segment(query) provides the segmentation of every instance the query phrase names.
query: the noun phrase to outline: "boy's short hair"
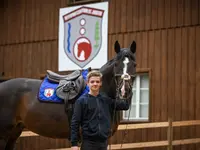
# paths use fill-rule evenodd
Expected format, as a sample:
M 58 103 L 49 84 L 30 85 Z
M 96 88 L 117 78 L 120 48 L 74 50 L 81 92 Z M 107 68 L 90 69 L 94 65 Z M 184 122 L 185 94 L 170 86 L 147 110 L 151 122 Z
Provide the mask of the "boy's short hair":
M 88 82 L 90 78 L 93 77 L 100 77 L 101 81 L 102 80 L 102 76 L 103 76 L 101 72 L 97 70 L 93 70 L 89 72 L 87 76 L 87 80 Z

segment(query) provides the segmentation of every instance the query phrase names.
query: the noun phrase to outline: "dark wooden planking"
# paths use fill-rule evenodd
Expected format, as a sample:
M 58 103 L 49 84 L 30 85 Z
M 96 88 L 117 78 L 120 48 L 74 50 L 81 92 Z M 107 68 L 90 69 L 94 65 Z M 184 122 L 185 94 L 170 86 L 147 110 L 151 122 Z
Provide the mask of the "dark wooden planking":
M 182 56 L 181 54 L 182 62 L 182 74 L 181 79 L 182 85 L 181 83 L 182 95 L 182 100 L 181 98 L 182 104 L 182 120 L 188 120 L 189 111 L 188 106 L 188 41 L 188 29 L 186 28 L 182 28 Z M 182 127 L 181 130 L 181 139 L 188 138 L 188 133 L 189 127 Z M 183 148 L 180 150 L 188 150 L 188 147 L 184 145 L 184 146 L 180 147 Z
M 151 15 L 152 21 L 151 25 L 151 29 L 157 29 L 158 27 L 158 0 L 151 0 L 152 2 L 152 10 L 150 11 L 152 11 Z
M 153 66 L 154 74 L 154 82 L 152 83 L 154 87 L 153 97 L 154 101 L 153 105 L 155 106 L 155 109 L 151 110 L 153 111 L 153 118 L 154 122 L 156 122 L 160 121 L 161 115 L 161 111 L 162 111 L 161 107 L 161 103 L 160 99 L 162 98 L 161 95 L 161 89 L 160 91 L 161 85 L 161 53 L 161 31 L 157 30 L 159 31 L 155 31 L 154 51 L 154 60 L 151 61 L 154 61 L 154 68 Z M 154 134 L 156 140 L 160 139 L 161 135 L 161 130 L 159 127 Z
M 14 65 L 13 70 L 15 73 L 15 77 L 20 77 L 21 73 L 20 69 L 21 67 L 21 58 L 22 54 L 20 49 L 20 45 L 19 44 L 17 45 L 12 46 L 14 47 L 14 54 L 16 54 L 12 56 L 15 61 Z
M 136 32 L 136 34 L 135 32 L 136 36 L 137 50 L 136 57 L 137 59 L 137 67 L 140 68 L 142 67 L 142 36 L 141 32 Z
M 165 0 L 159 0 L 157 1 L 158 5 L 158 24 L 157 28 L 162 29 L 160 28 L 164 28 L 164 24 L 165 24 L 164 20 L 165 14 Z
M 54 3 L 53 12 L 53 20 L 51 20 L 53 24 L 53 37 L 51 38 L 56 39 L 58 39 L 59 27 L 59 15 L 60 5 L 60 1 L 56 1 L 58 2 Z
M 199 0 L 192 0 L 191 3 L 191 24 L 193 25 L 197 25 L 198 23 L 198 15 L 199 7 L 198 6 Z
M 166 91 L 168 87 L 168 77 L 167 79 L 168 73 L 168 69 L 167 65 L 168 61 L 167 49 L 168 47 L 167 42 L 167 38 L 168 34 L 167 30 L 162 30 L 161 33 L 161 50 L 160 54 L 161 58 L 160 64 L 161 62 L 161 73 L 160 71 L 161 79 L 160 77 L 161 81 L 160 90 L 161 94 L 160 105 L 162 111 L 161 112 L 161 116 L 160 121 L 167 121 L 168 119 L 167 105 L 168 95 Z M 166 130 L 165 128 L 161 128 L 161 138 L 162 140 L 166 140 L 167 138 L 166 134 Z
M 184 24 L 184 0 L 177 0 L 177 5 L 178 3 L 177 10 L 177 25 L 179 26 L 183 26 Z
M 142 34 L 142 43 L 141 46 L 142 44 L 141 50 L 142 48 L 142 63 L 141 64 L 142 68 L 148 68 L 148 34 L 149 33 L 145 32 L 140 33 Z
M 175 62 L 175 71 L 174 73 L 175 79 L 174 83 L 175 85 L 174 106 L 174 113 L 177 115 L 174 115 L 174 121 L 180 121 L 181 119 L 181 110 L 182 110 L 180 106 L 181 106 L 182 93 L 181 92 L 181 78 L 180 78 L 182 74 L 181 73 L 182 64 L 182 60 L 180 56 L 181 56 L 182 51 L 181 42 L 181 37 L 182 33 L 180 28 L 175 30 Z M 180 137 L 181 132 L 180 128 L 175 128 L 174 131 L 174 135 L 173 139 L 176 140 L 177 140 L 181 139 L 181 135 Z M 177 146 L 176 149 L 176 150 L 180 150 L 181 146 Z
M 200 24 L 200 2 L 198 0 L 198 24 Z
M 196 101 L 195 94 L 195 77 L 196 79 L 195 72 L 196 68 L 195 59 L 195 32 L 196 32 L 194 27 L 190 27 L 188 33 L 189 31 L 188 38 L 189 36 L 188 47 L 188 88 L 188 107 L 189 111 L 188 118 L 190 120 L 194 120 L 195 118 L 195 110 L 194 112 L 195 104 L 195 99 Z M 189 137 L 192 138 L 194 137 L 195 133 L 195 126 L 191 126 L 189 130 Z M 189 149 L 195 149 L 194 144 L 193 145 L 189 145 Z
M 140 30 L 140 31 L 145 29 L 145 14 L 146 10 L 144 9 L 146 6 L 145 2 L 147 1 L 145 0 L 140 0 L 139 3 L 139 17 L 138 18 L 139 22 L 139 26 L 138 30 Z
M 32 65 L 34 61 L 32 58 L 33 50 L 33 43 L 30 43 L 26 44 L 25 48 L 26 47 L 25 51 L 27 58 L 25 59 L 27 59 L 26 63 L 26 67 L 24 68 L 27 73 L 26 77 L 29 77 L 29 79 L 32 75 L 33 70 Z
M 167 91 L 169 96 L 168 99 L 168 116 L 173 118 L 175 114 L 174 113 L 174 85 L 174 58 L 175 60 L 174 53 L 174 43 L 175 45 L 174 40 L 174 29 L 169 29 L 168 32 L 169 33 L 168 36 L 168 47 L 167 49 L 168 61 L 167 65 L 168 69 L 168 91 Z
M 116 36 L 117 35 L 112 35 L 111 46 L 111 52 L 109 53 L 110 55 L 109 56 L 109 60 L 114 57 L 116 53 L 115 52 L 114 45 L 116 41 L 117 40 L 118 40 Z M 120 42 L 120 44 L 121 44 L 121 43 Z
M 177 9 L 178 3 L 177 5 L 177 0 L 171 0 L 170 6 L 171 4 L 170 9 L 171 7 L 171 14 L 170 12 L 171 17 L 170 15 L 171 22 L 170 27 L 176 27 L 177 25 L 177 13 L 178 7 Z
M 109 16 L 108 22 L 108 26 L 109 24 L 108 29 L 108 33 L 111 34 L 115 32 L 115 16 L 114 18 L 115 14 L 115 3 L 116 5 L 115 0 L 110 0 L 109 3 L 109 7 L 108 18 Z
M 127 30 L 127 22 L 129 21 L 127 17 L 127 1 L 129 0 L 122 0 L 124 1 L 120 1 L 121 11 L 121 15 L 120 13 L 121 20 L 120 24 L 121 26 L 120 33 L 126 32 Z
M 145 30 L 147 30 L 151 29 L 151 25 L 152 21 L 150 20 L 152 20 L 151 15 L 152 12 L 151 11 L 152 4 L 150 0 L 146 0 L 145 14 Z
M 133 5 L 132 3 L 133 9 L 132 7 L 133 11 L 133 21 L 132 19 L 133 22 L 132 31 L 138 31 L 139 27 L 139 1 L 137 0 L 133 0 Z
M 131 32 L 132 31 L 133 21 L 133 0 L 127 0 L 127 32 Z M 113 19 L 112 15 L 108 15 L 112 17 L 109 17 L 109 20 L 112 20 Z M 112 12 L 108 13 L 111 14 L 111 13 Z
M 200 58 L 199 60 L 200 56 L 200 50 L 199 52 L 200 43 L 199 41 L 200 37 L 200 26 L 199 26 L 197 27 L 196 27 L 195 42 L 196 40 L 195 44 L 196 48 L 195 53 L 195 64 L 196 68 L 195 77 L 195 82 L 196 86 L 195 91 L 196 104 L 195 109 L 195 118 L 196 120 L 200 120 L 200 114 L 199 116 L 200 108 L 200 102 L 199 100 L 200 94 L 199 90 L 200 92 Z M 195 136 L 198 137 L 199 137 L 200 133 L 200 127 L 198 126 L 196 130 L 196 132 Z M 198 150 L 198 149 L 200 146 L 200 144 L 196 144 L 196 149 Z
M 28 23 L 30 26 L 30 28 L 28 32 L 29 32 L 29 41 L 34 41 L 35 29 L 35 0 L 30 0 L 32 1 L 29 1 L 30 8 L 29 12 L 30 10 L 30 15 L 28 17 Z
M 154 91 L 155 93 L 155 75 L 154 71 L 156 70 L 153 69 L 155 64 L 153 60 L 154 60 L 155 52 L 155 44 L 154 46 L 155 40 L 155 31 L 151 31 L 150 30 L 148 39 L 149 43 L 148 48 L 149 48 L 148 53 L 149 60 L 148 65 L 149 63 L 149 68 L 152 68 L 152 75 L 150 81 L 150 95 L 149 100 L 150 98 L 150 104 L 149 108 L 150 108 L 149 114 L 150 118 L 150 122 L 154 122 L 155 118 L 154 111 L 155 108 L 156 110 L 156 105 L 155 96 Z M 148 139 L 151 139 L 149 140 L 154 141 L 156 137 L 154 135 L 154 129 L 148 129 L 147 131 L 148 135 Z M 148 149 L 153 150 L 153 148 L 150 148 Z
M 40 57 L 37 57 L 40 55 L 39 50 L 39 44 L 37 43 L 33 43 L 32 48 L 33 48 L 32 51 L 33 49 L 32 57 L 32 61 L 33 59 L 32 64 L 32 69 L 33 67 L 32 74 L 32 78 L 39 78 L 40 73 L 39 68 L 38 66 L 42 65 L 40 63 Z
M 111 57 L 112 54 L 113 49 L 114 50 L 112 43 L 112 37 L 113 39 L 112 35 L 108 35 L 108 60 L 110 55 Z
M 58 71 L 58 42 L 57 41 L 53 41 L 52 43 L 51 41 L 51 46 L 52 52 L 54 55 L 52 57 L 52 61 L 51 59 L 52 62 L 51 69 L 55 71 Z
M 115 33 L 120 33 L 121 25 L 122 25 L 121 22 L 122 17 L 121 16 L 121 8 L 122 10 L 121 4 L 121 0 L 115 0 L 115 16 L 114 14 L 115 20 L 114 18 L 115 22 L 114 26 L 115 30 L 114 29 Z
M 165 0 L 165 26 L 163 27 L 168 28 L 169 28 L 171 24 L 171 17 L 170 19 L 171 15 L 171 11 L 170 4 L 171 4 L 170 0 Z
M 184 25 L 189 26 L 187 25 L 191 25 L 191 17 L 192 19 L 191 14 L 191 0 L 184 0 Z
M 125 35 L 124 33 L 123 43 L 124 47 L 129 47 L 131 43 L 130 41 L 131 39 L 130 40 L 130 35 L 131 34 L 127 33 Z

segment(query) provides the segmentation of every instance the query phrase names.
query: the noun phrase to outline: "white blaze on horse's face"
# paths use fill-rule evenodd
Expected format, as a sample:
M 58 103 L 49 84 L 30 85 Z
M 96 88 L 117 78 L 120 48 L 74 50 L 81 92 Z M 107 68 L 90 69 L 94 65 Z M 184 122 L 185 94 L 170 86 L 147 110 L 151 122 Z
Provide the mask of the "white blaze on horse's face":
M 123 62 L 124 63 L 123 74 L 127 74 L 127 65 L 129 62 L 129 60 L 126 56 Z
M 123 73 L 121 77 L 123 80 L 129 80 L 130 78 L 130 76 L 127 72 L 127 66 L 129 62 L 128 56 L 127 58 L 126 56 L 123 62 L 124 64 Z

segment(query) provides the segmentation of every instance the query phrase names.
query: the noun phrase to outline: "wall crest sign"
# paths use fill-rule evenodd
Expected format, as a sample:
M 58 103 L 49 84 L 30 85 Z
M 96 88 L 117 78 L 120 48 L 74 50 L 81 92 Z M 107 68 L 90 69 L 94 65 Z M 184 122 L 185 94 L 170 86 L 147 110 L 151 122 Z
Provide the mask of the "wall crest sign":
M 60 18 L 63 23 L 63 31 L 59 32 L 63 32 L 62 39 L 59 35 L 59 57 L 64 58 L 60 54 L 67 56 L 68 62 L 64 62 L 64 64 L 66 64 L 65 70 L 73 70 L 81 68 L 82 69 L 88 65 L 89 64 L 88 68 L 89 67 L 96 68 L 100 68 L 100 65 L 102 65 L 107 62 L 107 54 L 105 56 L 105 52 L 107 53 L 107 35 L 103 34 L 108 31 L 106 30 L 105 32 L 105 22 L 107 25 L 107 20 L 105 14 L 105 7 L 102 9 L 97 7 L 87 6 L 80 6 L 82 7 L 75 8 L 70 11 L 69 12 L 62 15 L 62 19 Z M 66 65 L 69 63 L 69 59 L 71 64 L 74 66 L 70 65 Z M 98 55 L 102 55 L 101 56 L 95 60 Z M 59 69 L 60 72 L 64 69 Z M 60 38 L 63 42 L 62 44 L 60 40 Z M 102 59 L 102 57 L 106 57 L 105 59 Z M 98 7 L 98 4 L 94 5 Z M 59 60 L 59 64 L 61 63 Z M 100 5 L 102 4 L 101 2 Z M 105 50 L 106 47 L 106 52 Z

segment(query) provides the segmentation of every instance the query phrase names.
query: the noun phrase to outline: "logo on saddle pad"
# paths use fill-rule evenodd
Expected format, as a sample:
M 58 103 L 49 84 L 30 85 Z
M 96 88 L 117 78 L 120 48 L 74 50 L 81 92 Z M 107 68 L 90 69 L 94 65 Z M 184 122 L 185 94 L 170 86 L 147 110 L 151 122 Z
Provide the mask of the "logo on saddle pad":
M 49 97 L 53 96 L 54 92 L 54 89 L 50 88 L 48 88 L 44 90 L 44 96 Z
M 104 12 L 104 10 L 88 7 L 83 6 L 63 16 L 64 24 L 64 47 L 65 53 L 69 59 L 82 68 L 88 64 L 98 53 L 101 47 L 102 43 L 102 20 Z

